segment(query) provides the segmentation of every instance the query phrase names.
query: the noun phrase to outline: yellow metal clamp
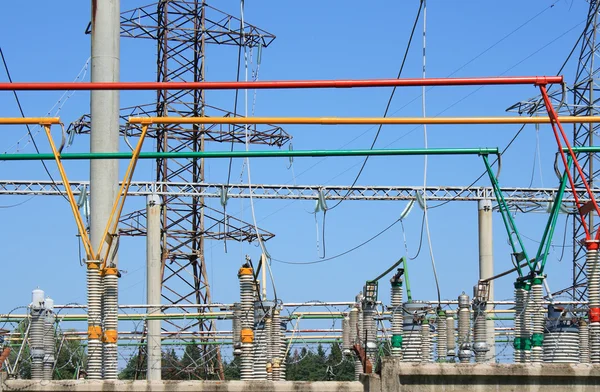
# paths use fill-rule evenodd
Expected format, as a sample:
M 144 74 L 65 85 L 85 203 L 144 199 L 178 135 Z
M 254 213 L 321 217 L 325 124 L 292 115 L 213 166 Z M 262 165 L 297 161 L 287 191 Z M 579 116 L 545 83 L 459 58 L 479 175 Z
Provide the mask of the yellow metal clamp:
M 102 337 L 102 341 L 105 343 L 117 343 L 118 334 L 116 330 L 106 330 L 103 335 Z
M 241 332 L 241 343 L 253 343 L 254 338 L 253 333 L 254 332 L 250 329 L 242 329 Z
M 88 327 L 88 339 L 91 340 L 100 339 L 102 336 L 102 330 L 100 326 L 92 326 Z
M 251 268 L 246 267 L 241 267 L 238 273 L 238 276 L 247 275 L 252 275 L 253 273 L 253 269 Z

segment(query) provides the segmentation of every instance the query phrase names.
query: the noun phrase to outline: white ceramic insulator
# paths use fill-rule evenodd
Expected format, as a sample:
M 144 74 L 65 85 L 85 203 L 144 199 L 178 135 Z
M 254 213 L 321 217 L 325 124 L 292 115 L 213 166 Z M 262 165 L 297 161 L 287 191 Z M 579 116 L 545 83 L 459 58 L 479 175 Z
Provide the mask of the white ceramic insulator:
M 88 327 L 101 327 L 102 321 L 102 287 L 101 276 L 98 269 L 87 268 L 87 291 L 88 313 Z M 100 338 L 88 340 L 87 355 L 88 362 L 87 369 L 87 379 L 102 379 L 102 343 Z
M 437 322 L 437 361 L 445 361 L 447 354 L 447 319 L 445 314 L 441 314 L 443 315 L 438 315 Z
M 579 357 L 579 362 L 585 364 L 590 363 L 590 358 L 589 335 L 589 329 L 587 321 L 582 320 L 579 325 L 579 350 L 580 348 Z

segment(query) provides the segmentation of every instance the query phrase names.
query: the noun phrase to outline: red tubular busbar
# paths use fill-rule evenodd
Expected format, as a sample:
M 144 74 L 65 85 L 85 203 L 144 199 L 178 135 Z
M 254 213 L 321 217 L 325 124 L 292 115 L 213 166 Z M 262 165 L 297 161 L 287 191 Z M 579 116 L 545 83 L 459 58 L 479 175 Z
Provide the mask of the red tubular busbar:
M 529 84 L 538 86 L 559 83 L 563 83 L 563 76 L 528 76 L 526 77 L 488 77 L 466 78 L 438 78 L 416 79 L 381 79 L 359 80 L 294 80 L 282 81 L 228 82 L 94 82 L 66 82 L 0 83 L 0 91 L 84 90 L 195 90 L 199 89 L 208 90 L 255 89 L 292 89 L 315 88 L 389 87 L 414 86 L 455 86 L 478 85 L 525 85 Z

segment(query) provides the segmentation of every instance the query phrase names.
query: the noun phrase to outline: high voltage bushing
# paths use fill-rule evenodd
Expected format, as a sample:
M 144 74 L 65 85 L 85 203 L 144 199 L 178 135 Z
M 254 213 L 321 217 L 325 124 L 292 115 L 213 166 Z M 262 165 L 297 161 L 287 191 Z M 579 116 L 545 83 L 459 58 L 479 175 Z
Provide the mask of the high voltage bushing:
M 351 348 L 358 343 L 359 314 L 359 309 L 355 306 L 350 310 L 348 319 L 349 339 L 349 349 L 346 355 L 354 358 L 354 365 L 355 373 L 354 371 L 355 380 L 358 380 L 361 372 L 362 372 L 362 364 L 359 358 L 355 354 L 353 357 L 353 352 Z
M 579 319 L 579 327 L 578 331 L 579 339 L 579 350 L 580 348 L 579 357 L 579 362 L 585 364 L 590 363 L 590 358 L 589 335 L 589 330 L 587 321 L 583 319 Z
M 459 349 L 458 356 L 461 363 L 469 363 L 472 355 L 472 348 L 470 340 L 470 297 L 463 292 L 458 298 L 458 343 Z
M 286 379 L 286 356 L 288 349 L 288 344 L 292 344 L 287 342 L 285 334 L 287 330 L 287 324 L 290 319 L 285 319 L 281 318 L 280 325 L 281 338 L 280 343 L 280 359 L 279 370 L 280 376 L 279 374 L 279 379 L 285 381 Z M 280 309 L 279 314 L 282 313 Z
M 532 363 L 541 363 L 543 359 L 544 323 L 544 308 L 542 303 L 543 299 L 543 289 L 542 285 L 543 281 L 543 276 L 536 276 L 532 280 L 529 304 L 530 304 L 527 309 L 531 308 L 532 332 L 531 339 L 532 343 L 531 354 L 530 358 Z
M 403 338 L 402 331 L 403 327 L 402 298 L 403 293 L 402 278 L 397 275 L 391 278 L 391 305 L 390 310 L 392 314 L 391 319 L 392 328 L 391 347 L 391 355 L 394 357 L 402 357 Z
M 241 355 L 242 350 L 241 349 L 241 341 L 240 337 L 241 333 L 241 307 L 240 303 L 233 303 L 232 326 L 232 331 L 233 353 L 236 357 L 237 356 Z
M 29 342 L 30 352 L 32 360 L 31 365 L 31 380 L 42 380 L 44 375 L 43 371 L 44 349 L 44 324 L 45 320 L 44 313 L 44 292 L 38 288 L 32 291 L 32 302 L 30 306 L 30 315 L 31 317 L 29 335 Z
M 342 320 L 342 355 L 347 356 L 351 355 L 350 331 L 349 317 L 345 316 Z
M 357 313 L 356 340 L 355 338 L 354 344 L 357 344 L 364 347 L 364 316 L 361 305 L 363 298 L 362 292 L 360 292 L 355 298 Z M 355 376 L 355 380 L 359 380 L 360 376 L 364 371 L 362 361 L 356 354 L 354 358 Z
M 364 346 L 366 347 L 366 351 L 367 357 L 371 363 L 371 364 L 375 364 L 376 355 L 377 351 L 377 323 L 375 319 L 375 308 L 376 304 L 374 302 L 370 301 L 363 300 L 363 321 L 364 333 L 363 331 Z
M 99 262 L 95 260 L 87 260 L 87 291 L 88 313 L 88 319 L 87 374 L 87 379 L 102 379 L 102 330 L 101 325 L 102 319 L 102 285 L 99 267 Z
M 487 324 L 485 308 L 486 310 L 486 303 L 475 299 L 473 302 L 473 350 L 475 354 L 475 359 L 477 363 L 486 363 L 486 354 L 489 350 L 487 339 Z
M 422 343 L 422 338 L 421 334 L 422 324 L 425 318 L 427 312 L 428 304 L 421 301 L 412 301 L 403 303 L 403 337 L 402 341 L 403 347 L 402 361 L 411 362 L 419 362 L 423 360 Z
M 445 362 L 448 350 L 447 341 L 447 321 L 446 312 L 440 309 L 437 313 L 437 317 L 436 321 L 437 327 L 437 357 L 438 361 Z
M 117 268 L 112 266 L 103 270 L 103 284 L 104 288 L 103 307 L 103 311 L 104 329 L 102 337 L 103 347 L 103 379 L 116 380 L 118 375 L 118 280 L 118 272 Z
M 269 301 L 256 301 L 254 304 L 254 318 L 255 322 L 254 327 L 255 334 L 254 347 L 254 379 L 261 380 L 267 380 L 268 372 L 267 365 L 269 361 L 268 354 L 269 347 L 268 336 L 270 325 L 267 327 L 267 321 L 270 316 L 271 309 L 275 305 Z
M 431 362 L 431 345 L 432 343 L 430 326 L 428 321 L 425 317 L 421 326 L 421 361 L 426 362 Z
M 54 307 L 54 301 L 50 298 L 46 298 L 44 302 L 44 348 L 43 371 L 43 380 L 52 380 L 53 376 L 53 371 L 55 359 L 55 333 L 54 329 L 55 315 L 53 311 Z
M 520 325 L 521 333 L 521 353 L 522 357 L 521 362 L 526 363 L 530 362 L 531 350 L 532 342 L 531 335 L 532 312 L 533 308 L 531 298 L 531 286 L 530 282 L 524 282 L 523 287 L 523 310 L 520 315 L 521 319 Z
M 600 256 L 598 252 L 598 242 L 593 242 L 588 242 L 586 266 L 587 264 L 588 291 L 590 346 L 590 362 L 593 364 L 600 364 Z
M 529 332 L 529 321 L 526 306 L 529 296 L 529 283 L 519 280 L 517 280 L 514 285 L 515 305 L 514 328 L 514 339 L 513 343 L 514 353 L 514 363 L 522 363 L 527 362 L 531 343 Z
M 240 295 L 241 323 L 240 340 L 241 344 L 240 367 L 240 380 L 246 380 L 253 379 L 254 361 L 254 354 L 253 350 L 254 342 L 254 298 L 253 269 L 246 265 L 239 269 L 238 276 L 240 283 Z
M 272 312 L 271 334 L 272 344 L 271 352 L 272 374 L 272 381 L 281 381 L 281 363 L 282 353 L 282 337 L 280 311 L 279 307 L 276 306 Z
M 265 322 L 266 348 L 266 380 L 273 381 L 272 368 L 273 349 L 272 330 L 272 318 L 271 314 L 267 314 L 265 318 Z
M 449 361 L 454 362 L 456 355 L 456 334 L 455 317 L 455 312 L 449 309 L 446 313 L 446 323 L 447 345 L 447 356 Z
M 579 331 L 574 322 L 573 316 L 568 312 L 563 309 L 548 305 L 548 319 L 545 327 L 545 331 L 543 343 L 543 362 L 560 363 L 580 363 L 580 349 L 579 345 L 580 339 Z

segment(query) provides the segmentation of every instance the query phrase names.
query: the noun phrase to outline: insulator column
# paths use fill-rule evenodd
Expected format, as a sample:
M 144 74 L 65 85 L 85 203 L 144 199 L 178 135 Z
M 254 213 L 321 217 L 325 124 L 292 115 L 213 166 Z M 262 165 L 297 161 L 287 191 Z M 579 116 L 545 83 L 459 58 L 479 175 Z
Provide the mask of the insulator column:
M 117 348 L 118 337 L 118 272 L 117 268 L 106 268 L 104 272 L 103 281 L 104 289 L 103 314 L 104 322 L 103 345 L 103 363 L 104 379 L 111 379 L 116 380 L 118 375 L 118 346 Z
M 279 375 L 280 380 L 285 381 L 286 379 L 286 365 L 288 346 L 288 342 L 286 338 L 287 322 L 289 320 L 283 320 L 280 315 L 280 320 L 281 320 L 279 324 L 281 333 L 280 338 L 281 336 L 280 347 L 280 368 L 279 366 L 280 377 Z M 279 313 L 281 315 L 281 309 Z
M 31 364 L 31 380 L 42 380 L 44 376 L 43 367 L 44 353 L 45 355 L 44 344 L 44 327 L 45 321 L 44 312 L 44 292 L 38 288 L 32 291 L 32 303 L 30 307 L 30 315 L 29 340 L 30 354 L 32 359 Z
M 391 321 L 392 325 L 391 352 L 391 357 L 402 357 L 403 335 L 402 336 L 403 325 L 402 298 L 403 294 L 402 281 L 400 277 L 396 278 L 394 277 L 391 281 Z
M 364 347 L 364 317 L 361 306 L 362 300 L 362 293 L 358 293 L 360 294 L 355 297 L 356 302 L 357 316 L 356 339 L 354 343 Z M 360 376 L 364 371 L 363 364 L 361 360 L 358 356 L 355 356 L 354 366 L 355 368 L 355 380 L 359 380 Z
M 254 359 L 254 334 L 253 330 L 254 324 L 254 297 L 253 268 L 245 266 L 239 269 L 238 277 L 240 282 L 240 296 L 241 318 L 241 332 L 240 336 L 241 346 L 240 375 L 240 380 L 248 380 L 253 379 Z
M 55 315 L 53 311 L 54 301 L 50 298 L 46 298 L 44 304 L 45 309 L 44 316 L 44 348 L 43 371 L 43 380 L 53 380 L 53 371 L 55 359 L 55 330 L 54 332 Z
M 530 298 L 529 302 L 531 306 L 532 318 L 532 334 L 531 363 L 541 363 L 543 359 L 544 323 L 544 308 L 542 303 L 543 299 L 543 289 L 542 285 L 543 281 L 543 276 L 537 276 L 532 281 Z
M 600 364 L 600 256 L 598 252 L 598 242 L 588 242 L 587 247 L 587 258 L 586 262 L 587 267 L 588 289 L 589 316 L 590 362 L 593 364 Z
M 266 353 L 266 379 L 271 381 L 273 380 L 272 373 L 272 352 L 273 348 L 272 333 L 272 319 L 270 314 L 266 314 L 265 323 Z
M 521 344 L 522 349 L 521 354 L 522 356 L 521 363 L 530 363 L 531 347 L 531 329 L 533 305 L 531 299 L 531 284 L 528 282 L 523 282 L 523 310 L 521 313 L 521 320 L 520 324 L 521 332 Z
M 442 310 L 439 310 L 437 316 L 437 360 L 445 363 L 448 350 L 447 347 L 447 323 L 446 312 Z
M 375 319 L 375 303 L 368 301 L 363 301 L 363 321 L 364 333 L 363 335 L 365 339 L 366 352 L 368 360 L 374 365 L 376 361 L 377 347 L 377 323 Z
M 473 304 L 473 319 L 474 317 L 473 326 L 473 350 L 475 354 L 475 359 L 477 363 L 487 363 L 486 354 L 489 350 L 487 339 L 487 315 L 485 311 L 486 307 L 485 303 L 476 300 Z
M 274 307 L 272 314 L 271 334 L 272 344 L 271 358 L 272 366 L 272 381 L 280 381 L 281 379 L 280 367 L 281 363 L 282 340 L 281 325 L 280 310 L 278 307 Z
M 426 362 L 431 362 L 431 343 L 432 343 L 430 327 L 428 320 L 425 318 L 421 326 L 421 361 Z
M 102 379 L 102 329 L 101 325 L 102 319 L 102 278 L 100 274 L 99 265 L 98 261 L 92 260 L 87 260 L 87 291 L 88 313 L 88 335 L 87 358 L 87 379 Z
M 458 298 L 458 339 L 459 351 L 458 355 L 461 363 L 469 363 L 472 355 L 470 336 L 470 297 L 463 292 Z
M 579 362 L 583 364 L 590 363 L 590 358 L 589 335 L 589 331 L 588 324 L 586 320 L 581 319 L 579 322 L 579 328 L 578 332 L 579 336 Z
M 447 355 L 449 361 L 454 362 L 456 354 L 456 342 L 455 317 L 454 319 L 455 312 L 450 310 L 446 311 L 446 323 L 447 345 Z
M 241 345 L 241 333 L 242 327 L 241 320 L 242 314 L 241 307 L 240 303 L 233 303 L 232 328 L 232 334 L 233 352 L 234 356 L 238 356 L 242 354 Z
M 403 355 L 402 360 L 408 362 L 419 362 L 423 360 L 422 343 L 422 338 L 421 331 L 426 312 L 428 305 L 420 301 L 412 301 L 403 304 L 403 337 L 402 341 L 403 347 Z
M 350 329 L 350 324 L 349 319 L 350 318 L 345 316 L 342 320 L 342 354 L 345 356 L 351 355 Z
M 514 328 L 514 363 L 524 363 L 528 361 L 529 355 L 529 351 L 531 347 L 531 343 L 529 331 L 529 321 L 527 309 L 527 304 L 529 300 L 529 293 L 530 285 L 526 282 L 520 281 L 516 281 L 514 285 L 515 289 L 515 305 Z

